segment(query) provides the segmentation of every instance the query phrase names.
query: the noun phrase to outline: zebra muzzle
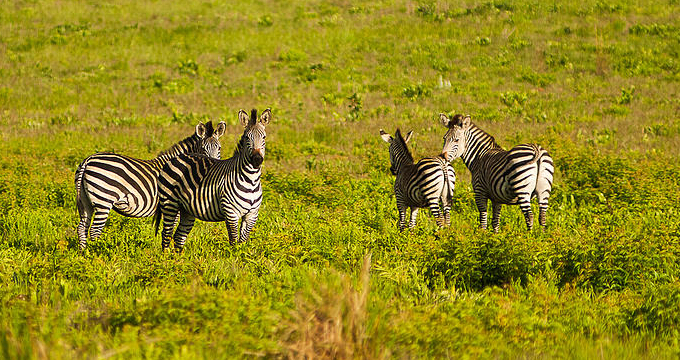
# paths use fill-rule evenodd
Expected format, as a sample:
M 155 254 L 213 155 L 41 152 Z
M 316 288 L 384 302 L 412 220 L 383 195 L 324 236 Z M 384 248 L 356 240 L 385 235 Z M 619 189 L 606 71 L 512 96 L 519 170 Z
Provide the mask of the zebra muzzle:
M 260 149 L 254 149 L 251 154 L 251 162 L 254 167 L 259 168 L 263 162 L 264 159 Z

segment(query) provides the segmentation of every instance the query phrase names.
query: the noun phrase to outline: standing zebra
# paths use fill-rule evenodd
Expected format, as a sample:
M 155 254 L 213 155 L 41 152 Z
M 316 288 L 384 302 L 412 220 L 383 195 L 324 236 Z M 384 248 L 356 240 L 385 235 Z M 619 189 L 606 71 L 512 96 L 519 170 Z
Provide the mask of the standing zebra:
M 237 116 L 245 129 L 232 157 L 226 160 L 215 160 L 203 156 L 183 154 L 171 160 L 163 167 L 159 180 L 159 207 L 155 216 L 156 234 L 162 217 L 163 219 L 162 242 L 163 250 L 168 248 L 173 237 L 175 249 L 181 251 L 196 218 L 206 221 L 226 221 L 229 239 L 232 244 L 236 241 L 243 242 L 248 240 L 250 232 L 257 220 L 262 198 L 262 190 L 260 180 L 265 151 L 265 126 L 269 123 L 271 116 L 271 109 L 265 109 L 257 121 L 257 110 L 253 109 L 250 116 L 242 109 Z M 179 214 L 179 226 L 172 237 L 172 232 Z M 239 220 L 241 220 L 240 235 L 238 235 Z
M 79 166 L 75 174 L 76 204 L 81 218 L 77 229 L 80 248 L 85 249 L 87 245 L 88 227 L 91 240 L 96 240 L 100 235 L 109 215 L 111 209 L 125 216 L 132 217 L 145 217 L 153 215 L 158 203 L 158 178 L 161 167 L 170 159 L 180 154 L 193 152 L 200 153 L 219 159 L 221 150 L 219 139 L 226 131 L 226 123 L 220 122 L 214 131 L 212 121 L 205 124 L 197 124 L 195 134 L 186 138 L 151 160 L 142 160 L 112 153 L 96 153 L 86 158 Z
M 450 161 L 460 156 L 472 174 L 472 184 L 475 195 L 475 201 L 479 211 L 480 228 L 487 229 L 487 201 L 491 199 L 493 211 L 492 225 L 494 232 L 499 232 L 501 204 L 519 205 L 524 215 L 529 231 L 533 226 L 533 215 L 530 203 L 532 197 L 537 197 L 539 205 L 539 223 L 544 228 L 546 224 L 546 213 L 553 180 L 554 169 L 553 160 L 545 149 L 536 144 L 521 144 L 507 151 L 497 144 L 493 137 L 471 123 L 469 115 L 465 116 L 457 114 L 451 120 L 444 114 L 440 114 L 441 123 L 449 129 L 444 137 L 443 156 Z
M 439 226 L 450 225 L 450 208 L 455 182 L 455 173 L 453 168 L 447 160 L 440 156 L 420 159 L 415 165 L 412 156 L 406 145 L 412 136 L 412 131 L 408 131 L 405 140 L 398 128 L 394 138 L 381 129 L 380 134 L 383 140 L 389 143 L 389 152 L 391 164 L 390 170 L 396 177 L 394 188 L 397 206 L 399 213 L 399 228 L 401 232 L 405 227 L 406 208 L 410 206 L 411 212 L 409 228 L 414 228 L 419 208 L 429 207 Z M 440 213 L 440 201 L 443 208 L 443 214 Z

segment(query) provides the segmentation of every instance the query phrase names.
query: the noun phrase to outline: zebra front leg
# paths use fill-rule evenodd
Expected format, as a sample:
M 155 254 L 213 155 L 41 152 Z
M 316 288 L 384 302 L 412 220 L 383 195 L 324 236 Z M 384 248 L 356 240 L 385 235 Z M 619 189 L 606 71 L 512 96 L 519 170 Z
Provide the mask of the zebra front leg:
M 249 235 L 257 220 L 258 216 L 258 210 L 253 210 L 248 213 L 242 217 L 240 233 L 239 242 L 245 242 L 249 239 Z
M 498 233 L 500 225 L 500 213 L 502 205 L 501 203 L 493 202 L 492 200 L 492 225 L 494 233 Z
M 238 237 L 238 223 L 239 219 L 237 215 L 232 213 L 228 213 L 225 221 L 228 233 L 228 234 L 230 245 L 232 245 L 237 241 Z
M 411 211 L 409 224 L 408 225 L 409 229 L 415 228 L 418 211 L 419 209 L 416 207 L 410 207 Z
M 174 237 L 174 243 L 176 253 L 181 253 L 187 237 L 193 226 L 195 221 L 195 217 L 183 211 L 180 214 L 179 224 L 175 232 Z
M 91 227 L 90 228 L 90 238 L 93 242 L 97 240 L 101 234 L 108 218 L 110 211 L 111 207 L 94 207 L 94 213 Z M 80 249 L 83 250 L 87 247 L 87 242 L 80 242 Z
M 475 192 L 475 202 L 478 208 L 479 214 L 480 229 L 487 229 L 487 205 L 488 199 L 485 195 Z

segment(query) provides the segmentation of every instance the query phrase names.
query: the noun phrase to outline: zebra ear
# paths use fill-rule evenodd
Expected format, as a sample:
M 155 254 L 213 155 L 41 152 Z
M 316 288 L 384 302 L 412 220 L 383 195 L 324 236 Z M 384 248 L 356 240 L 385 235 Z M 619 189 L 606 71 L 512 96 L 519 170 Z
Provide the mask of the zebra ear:
M 206 132 L 206 126 L 201 122 L 199 122 L 196 127 L 196 135 L 200 137 L 201 139 L 205 138 Z
M 443 126 L 448 128 L 451 121 L 450 120 L 446 114 L 442 113 L 440 113 L 439 116 L 441 122 Z
M 380 129 L 380 135 L 385 142 L 391 143 L 392 141 L 392 136 L 387 133 L 382 129 Z
M 404 137 L 404 142 L 407 143 L 409 142 L 412 137 L 413 133 L 413 131 L 409 131 L 406 135 L 405 139 Z
M 221 121 L 217 126 L 214 132 L 213 136 L 217 138 L 219 138 L 222 136 L 223 136 L 226 131 L 226 123 L 223 121 Z
M 242 125 L 242 126 L 246 127 L 249 125 L 250 119 L 250 118 L 247 112 L 241 109 L 238 114 L 238 117 Z
M 271 110 L 272 109 L 268 108 L 267 109 L 263 111 L 260 117 L 260 122 L 264 125 L 268 125 L 269 122 L 271 118 Z
M 471 123 L 471 117 L 470 115 L 466 115 L 463 119 L 461 123 L 462 128 L 465 129 L 469 128 Z

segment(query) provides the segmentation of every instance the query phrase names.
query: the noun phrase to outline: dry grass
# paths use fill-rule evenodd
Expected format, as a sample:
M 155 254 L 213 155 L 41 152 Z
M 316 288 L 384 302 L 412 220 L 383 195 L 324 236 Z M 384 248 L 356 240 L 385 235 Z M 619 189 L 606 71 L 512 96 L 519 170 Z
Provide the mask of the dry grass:
M 339 273 L 333 274 L 338 281 L 329 283 L 320 281 L 312 288 L 297 295 L 295 302 L 295 310 L 292 311 L 283 336 L 283 345 L 288 351 L 288 359 L 374 359 L 387 358 L 387 351 L 378 344 L 371 341 L 371 333 L 369 323 L 368 312 L 370 285 L 371 253 L 363 258 L 363 264 L 359 277 L 359 288 L 353 286 L 350 278 L 346 275 Z

